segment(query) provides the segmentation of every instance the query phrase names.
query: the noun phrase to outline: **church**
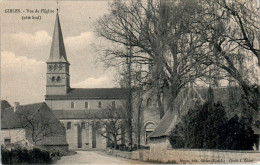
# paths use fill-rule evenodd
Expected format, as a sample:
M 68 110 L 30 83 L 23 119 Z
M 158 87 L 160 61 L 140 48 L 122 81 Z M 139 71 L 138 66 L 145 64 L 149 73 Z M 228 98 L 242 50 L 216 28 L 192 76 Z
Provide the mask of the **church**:
M 58 12 L 57 14 L 55 22 L 50 55 L 47 61 L 46 86 L 46 92 L 45 99 L 46 103 L 64 126 L 66 130 L 66 138 L 69 145 L 69 149 L 90 149 L 92 148 L 103 149 L 107 148 L 108 140 L 99 134 L 94 124 L 98 119 L 102 118 L 106 119 L 106 116 L 101 116 L 102 112 L 109 107 L 117 108 L 125 104 L 128 96 L 128 90 L 125 88 L 70 88 L 70 64 L 67 58 Z M 159 113 L 156 113 L 157 110 L 151 107 L 152 98 L 149 98 L 148 108 L 151 113 L 145 113 L 146 116 L 153 115 L 150 117 L 145 117 L 144 125 L 147 130 L 143 132 L 142 143 L 145 144 L 148 133 L 152 132 L 159 121 Z M 126 143 L 123 139 L 119 144 Z

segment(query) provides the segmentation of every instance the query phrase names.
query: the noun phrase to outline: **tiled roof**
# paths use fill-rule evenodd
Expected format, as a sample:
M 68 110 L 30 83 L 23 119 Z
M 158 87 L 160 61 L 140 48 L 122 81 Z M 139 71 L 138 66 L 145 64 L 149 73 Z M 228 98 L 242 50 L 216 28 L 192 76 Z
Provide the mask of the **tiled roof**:
M 128 91 L 130 91 L 126 88 L 71 88 L 69 92 L 65 95 L 46 95 L 46 100 L 67 99 L 126 99 L 128 95 Z
M 1 129 L 9 129 L 22 128 L 22 124 L 21 126 L 20 121 L 17 117 L 13 111 L 13 109 L 9 108 L 5 108 L 7 109 L 2 109 L 1 112 Z
M 5 109 L 6 108 L 11 107 L 11 106 L 8 101 L 4 100 L 1 100 L 1 109 Z
M 161 120 L 156 128 L 149 136 L 149 138 L 163 137 L 168 135 L 169 129 L 173 128 L 177 121 L 176 119 L 177 115 L 173 112 L 175 111 L 167 111 L 164 116 Z
M 5 109 L 0 112 L 2 112 L 1 117 L 1 128 L 4 129 L 8 129 L 20 128 L 24 127 L 22 126 L 23 124 L 19 116 L 21 114 L 26 113 L 30 113 L 28 114 L 32 115 L 37 112 L 42 105 L 46 103 L 36 103 L 34 104 L 22 105 L 18 106 L 16 112 L 14 112 L 14 107 L 5 108 Z

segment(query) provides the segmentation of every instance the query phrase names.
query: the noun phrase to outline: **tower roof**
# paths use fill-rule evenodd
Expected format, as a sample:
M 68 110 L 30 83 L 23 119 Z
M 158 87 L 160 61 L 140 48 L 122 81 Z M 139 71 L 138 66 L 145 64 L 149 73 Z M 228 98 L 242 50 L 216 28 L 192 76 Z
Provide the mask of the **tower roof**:
M 64 62 L 69 63 L 67 59 L 66 54 L 63 38 L 61 27 L 59 19 L 59 16 L 57 12 L 56 19 L 54 29 L 52 41 L 52 44 L 49 59 L 48 58 L 47 62 Z

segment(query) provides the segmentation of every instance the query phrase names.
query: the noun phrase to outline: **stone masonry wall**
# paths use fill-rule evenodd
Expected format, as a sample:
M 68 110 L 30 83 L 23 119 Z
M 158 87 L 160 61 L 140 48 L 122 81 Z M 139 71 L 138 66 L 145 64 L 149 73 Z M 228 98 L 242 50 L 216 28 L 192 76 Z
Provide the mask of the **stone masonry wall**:
M 112 105 L 112 101 L 115 101 L 115 106 L 118 107 L 119 107 L 123 105 L 122 100 L 118 100 L 108 99 L 104 100 L 100 99 L 84 99 L 80 100 L 46 100 L 47 105 L 53 110 L 79 110 L 96 109 L 104 109 L 109 107 Z M 100 102 L 102 103 L 102 107 L 100 108 L 98 107 L 98 103 Z M 85 108 L 85 102 L 88 102 L 88 108 Z M 75 103 L 74 104 L 74 108 L 71 108 L 71 102 Z
M 25 136 L 25 129 L 5 129 L 1 130 L 1 144 L 4 144 L 4 140 L 6 139 L 10 139 L 11 141 L 11 143 L 18 143 L 23 145 L 24 146 L 29 145 L 29 143 Z
M 130 152 L 121 151 L 113 150 L 108 151 L 108 153 L 125 158 L 137 160 L 151 162 L 165 163 L 192 164 L 228 164 L 251 163 L 255 163 L 260 162 L 260 152 L 248 151 L 242 151 L 220 150 L 210 150 L 188 149 L 168 149 L 166 150 L 162 150 L 158 151 L 154 150 L 142 150 Z

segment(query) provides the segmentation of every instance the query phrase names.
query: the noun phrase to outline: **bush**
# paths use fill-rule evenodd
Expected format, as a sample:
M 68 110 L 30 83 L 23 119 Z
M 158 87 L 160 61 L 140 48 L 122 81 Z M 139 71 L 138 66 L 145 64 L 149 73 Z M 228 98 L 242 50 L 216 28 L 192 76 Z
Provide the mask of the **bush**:
M 10 151 L 2 147 L 1 149 L 2 163 L 3 164 L 51 164 L 52 162 L 49 152 L 42 150 L 38 148 L 34 148 L 33 150 L 29 150 L 29 151 L 25 148 L 21 148 L 11 149 Z
M 201 106 L 198 106 L 193 109 L 190 109 L 188 113 L 181 119 L 183 119 L 171 132 L 170 138 L 170 142 L 173 148 L 186 148 L 209 149 L 218 149 L 241 150 L 253 150 L 253 145 L 256 140 L 256 136 L 255 136 L 251 127 L 246 125 L 243 119 L 239 119 L 239 117 L 235 116 L 229 120 L 227 119 L 226 115 L 225 110 L 221 103 L 213 104 L 209 102 Z
M 254 135 L 254 132 L 251 127 L 246 125 L 243 118 L 241 120 L 236 114 L 235 116 L 225 123 L 221 132 L 221 141 L 223 141 L 222 145 L 223 144 L 222 148 L 224 149 L 237 150 L 251 150 L 253 149 L 253 145 L 256 141 L 258 136 Z

